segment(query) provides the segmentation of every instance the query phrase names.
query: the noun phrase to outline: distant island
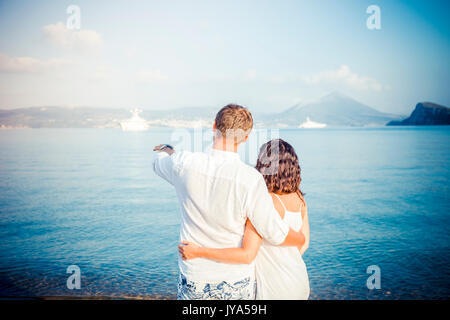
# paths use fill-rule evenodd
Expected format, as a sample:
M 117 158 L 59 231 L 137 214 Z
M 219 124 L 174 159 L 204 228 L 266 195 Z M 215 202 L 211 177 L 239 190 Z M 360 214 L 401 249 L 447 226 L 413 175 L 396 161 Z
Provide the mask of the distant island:
M 409 117 L 401 121 L 391 121 L 386 125 L 391 126 L 404 126 L 427 125 L 450 125 L 450 108 L 433 103 L 429 102 L 422 102 L 417 104 L 414 110 Z
M 339 92 L 333 92 L 315 101 L 297 104 L 284 110 L 263 114 L 252 110 L 256 128 L 308 128 L 350 127 L 383 126 L 388 122 L 393 120 L 400 121 L 404 116 L 381 112 Z M 128 108 L 72 107 L 49 106 L 0 110 L 0 129 L 31 128 L 121 128 L 121 123 L 130 119 L 130 108 L 134 110 L 135 106 Z M 186 108 L 153 110 L 143 109 L 140 115 L 147 123 L 149 127 L 191 128 L 200 127 L 211 127 L 218 107 L 184 107 Z

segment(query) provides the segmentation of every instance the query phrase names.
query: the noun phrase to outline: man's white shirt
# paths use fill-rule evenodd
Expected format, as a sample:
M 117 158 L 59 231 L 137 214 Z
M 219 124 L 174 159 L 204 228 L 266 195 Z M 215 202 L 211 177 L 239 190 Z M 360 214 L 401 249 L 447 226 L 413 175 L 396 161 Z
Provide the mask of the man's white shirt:
M 181 209 L 180 241 L 189 241 L 204 247 L 215 248 L 226 248 L 241 247 L 247 218 L 251 221 L 258 233 L 267 241 L 275 245 L 281 244 L 285 239 L 289 231 L 289 227 L 281 218 L 275 209 L 262 175 L 255 169 L 242 162 L 237 153 L 211 149 L 208 153 L 180 151 L 169 156 L 166 152 L 159 152 L 153 163 L 153 168 L 156 173 L 175 187 Z M 237 280 L 250 276 L 254 276 L 254 264 L 226 264 L 207 259 L 199 258 L 184 261 L 180 256 L 178 262 L 180 271 L 191 281 L 202 281 L 215 282 Z

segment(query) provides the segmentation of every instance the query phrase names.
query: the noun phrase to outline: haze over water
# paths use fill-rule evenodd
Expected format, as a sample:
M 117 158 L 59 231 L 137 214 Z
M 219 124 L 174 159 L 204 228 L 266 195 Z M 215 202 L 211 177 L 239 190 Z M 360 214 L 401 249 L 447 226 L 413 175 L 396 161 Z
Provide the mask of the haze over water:
M 153 145 L 170 141 L 172 129 L 157 129 L 136 133 L 110 129 L 35 129 L 29 130 L 2 130 L 0 134 L 0 296 L 94 296 L 175 298 L 176 293 L 178 228 L 180 223 L 177 199 L 172 187 L 152 172 Z M 311 231 L 311 244 L 304 257 L 309 273 L 312 299 L 448 299 L 450 295 L 449 181 L 450 177 L 450 127 L 384 127 L 358 129 L 280 130 L 280 137 L 292 144 L 300 157 L 302 172 L 302 190 L 306 193 Z M 79 265 L 82 277 L 80 290 L 69 290 L 66 286 L 68 265 Z M 381 290 L 368 290 L 366 268 L 375 264 L 381 268 Z

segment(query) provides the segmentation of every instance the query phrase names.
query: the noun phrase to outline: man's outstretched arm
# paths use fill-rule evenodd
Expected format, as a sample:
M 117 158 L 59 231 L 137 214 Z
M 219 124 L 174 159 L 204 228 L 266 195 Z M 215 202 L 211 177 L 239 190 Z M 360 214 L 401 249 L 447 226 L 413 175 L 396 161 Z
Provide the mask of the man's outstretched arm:
M 174 167 L 175 167 L 172 155 L 176 152 L 171 146 L 163 144 L 155 146 L 153 150 L 158 152 L 157 155 L 153 161 L 153 169 L 156 174 L 161 177 L 167 181 L 171 184 L 173 184 L 174 172 Z
M 154 147 L 153 151 L 164 152 L 165 152 L 170 155 L 174 153 L 175 153 L 175 149 L 170 145 L 166 144 L 161 144 L 159 145 Z

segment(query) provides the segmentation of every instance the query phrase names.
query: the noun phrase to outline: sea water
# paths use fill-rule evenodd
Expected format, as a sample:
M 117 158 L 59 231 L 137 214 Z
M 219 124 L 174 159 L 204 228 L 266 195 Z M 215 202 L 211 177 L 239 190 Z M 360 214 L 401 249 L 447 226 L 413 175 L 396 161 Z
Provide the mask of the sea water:
M 125 132 L 115 129 L 32 129 L 0 131 L 0 297 L 65 296 L 92 296 L 172 299 L 176 297 L 177 263 L 180 215 L 175 191 L 169 184 L 154 174 L 151 165 L 153 145 L 172 142 L 174 130 L 153 128 L 144 132 Z M 299 155 L 302 172 L 301 190 L 306 193 L 311 234 L 310 247 L 304 255 L 310 279 L 311 299 L 450 299 L 450 185 L 450 127 L 434 127 L 407 127 L 304 129 L 279 130 L 279 136 L 293 145 Z M 77 265 L 81 274 L 80 289 L 69 289 L 67 267 Z M 379 267 L 380 288 L 368 289 L 371 266 Z

